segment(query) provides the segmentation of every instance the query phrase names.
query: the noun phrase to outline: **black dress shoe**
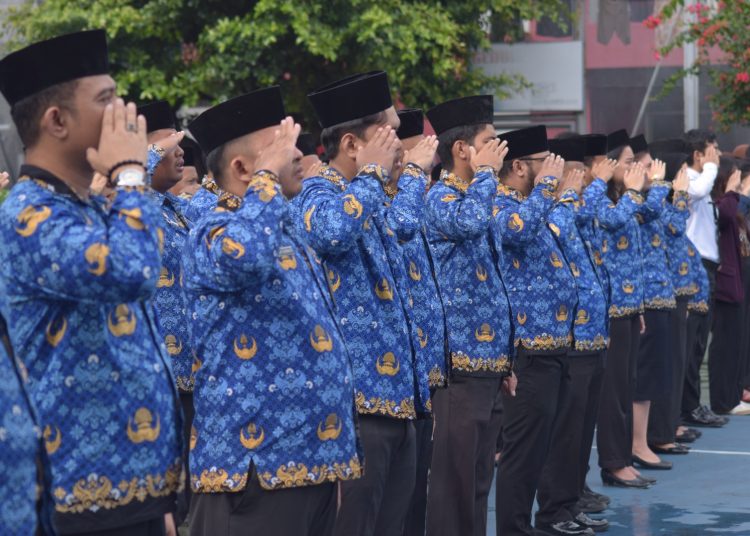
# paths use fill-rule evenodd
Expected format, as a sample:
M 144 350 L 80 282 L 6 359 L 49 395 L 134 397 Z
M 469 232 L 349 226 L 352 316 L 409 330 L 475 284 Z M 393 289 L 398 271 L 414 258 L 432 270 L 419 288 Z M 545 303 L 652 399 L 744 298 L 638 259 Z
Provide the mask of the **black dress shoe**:
M 650 477 L 642 475 L 639 475 L 638 478 L 644 481 L 650 485 L 657 483 L 657 479 Z
M 688 427 L 686 432 L 694 436 L 695 436 L 696 440 L 702 437 L 702 433 L 700 430 L 693 428 Z
M 645 469 L 660 470 L 672 470 L 673 466 L 672 462 L 662 461 L 654 463 L 648 462 L 633 454 L 632 459 L 633 463 L 636 464 Z
M 675 446 L 667 448 L 649 445 L 652 451 L 658 454 L 677 455 L 684 455 L 690 453 L 690 448 L 680 444 L 676 444 Z
M 577 501 L 576 506 L 577 510 L 589 514 L 594 513 L 594 514 L 603 512 L 609 507 L 606 503 L 598 501 L 594 498 L 589 496 L 583 496 Z
M 675 437 L 676 441 L 682 444 L 688 443 L 692 443 L 697 440 L 697 436 L 688 432 L 684 433 Z
M 602 502 L 608 505 L 610 504 L 611 500 L 608 496 L 600 493 L 594 492 L 586 483 L 583 488 L 582 497 L 590 497 L 597 501 Z
M 606 486 L 629 488 L 646 489 L 651 485 L 644 480 L 640 478 L 629 480 L 622 479 L 615 476 L 608 470 L 602 469 L 601 473 L 602 483 Z
M 584 513 L 583 512 L 579 512 L 574 519 L 579 525 L 589 528 L 595 532 L 604 532 L 608 530 L 609 524 L 608 520 L 604 519 L 593 519 Z

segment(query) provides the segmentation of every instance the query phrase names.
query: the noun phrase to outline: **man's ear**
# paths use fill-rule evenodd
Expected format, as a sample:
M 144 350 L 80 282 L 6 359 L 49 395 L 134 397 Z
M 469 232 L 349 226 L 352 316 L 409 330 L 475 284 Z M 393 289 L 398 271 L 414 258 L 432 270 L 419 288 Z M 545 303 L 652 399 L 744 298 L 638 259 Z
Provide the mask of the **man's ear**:
M 49 106 L 42 115 L 40 121 L 40 131 L 60 140 L 66 139 L 69 134 L 69 126 L 70 114 L 57 106 Z
M 456 140 L 453 144 L 451 151 L 453 156 L 454 161 L 460 160 L 463 161 L 469 161 L 471 157 L 470 145 L 466 141 L 462 140 Z
M 229 175 L 235 180 L 241 181 L 246 183 L 250 181 L 255 171 L 252 167 L 251 163 L 244 155 L 238 155 L 230 160 L 228 168 Z
M 352 133 L 345 133 L 342 137 L 339 143 L 339 152 L 344 154 L 352 160 L 356 159 L 357 154 L 360 146 L 362 145 L 360 140 Z
M 512 172 L 519 176 L 524 176 L 526 172 L 526 164 L 522 161 L 517 159 L 513 160 L 511 166 Z

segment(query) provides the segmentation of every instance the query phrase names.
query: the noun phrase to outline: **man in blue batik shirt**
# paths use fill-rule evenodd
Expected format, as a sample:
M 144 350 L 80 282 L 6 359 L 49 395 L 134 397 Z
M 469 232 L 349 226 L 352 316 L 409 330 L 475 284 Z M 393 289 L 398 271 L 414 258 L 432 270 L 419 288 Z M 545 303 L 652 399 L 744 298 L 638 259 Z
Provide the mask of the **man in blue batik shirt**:
M 330 533 L 335 522 L 338 482 L 359 478 L 362 471 L 362 457 L 358 447 L 351 371 L 346 345 L 337 325 L 324 273 L 315 254 L 299 235 L 288 200 L 301 190 L 300 152 L 294 147 L 300 128 L 286 115 L 278 85 L 236 97 L 207 110 L 191 123 L 190 129 L 206 153 L 208 165 L 222 191 L 217 207 L 193 223 L 183 257 L 184 283 L 190 299 L 194 348 L 202 360 L 195 374 L 195 418 L 190 440 L 192 497 L 190 529 L 193 536 L 272 534 L 310 536 Z
M 387 208 L 384 187 L 399 169 L 401 145 L 395 133 L 400 123 L 392 102 L 386 72 L 376 71 L 346 78 L 312 92 L 309 97 L 323 129 L 321 138 L 330 162 L 315 176 L 305 180 L 302 193 L 296 200 L 298 224 L 305 237 L 324 262 L 337 313 L 352 361 L 356 406 L 360 416 L 360 429 L 368 468 L 361 480 L 341 483 L 341 504 L 334 534 L 341 535 L 397 534 L 402 530 L 415 483 L 415 398 L 428 378 L 415 376 L 415 362 L 406 310 L 409 306 L 409 292 L 402 252 L 393 228 L 401 217 L 406 218 L 411 211 L 398 209 L 405 203 L 418 202 L 422 197 L 421 168 L 407 162 L 398 183 L 399 191 Z
M 105 32 L 98 30 L 66 35 L 32 45 L 0 60 L 0 90 L 11 105 L 12 116 L 27 150 L 21 177 L 0 209 L 0 294 L 5 297 L 11 344 L 28 372 L 28 392 L 46 436 L 45 444 L 51 467 L 51 491 L 55 501 L 55 524 L 61 533 L 163 534 L 166 514 L 173 511 L 182 473 L 179 403 L 168 357 L 163 349 L 151 303 L 160 271 L 159 230 L 161 219 L 158 208 L 148 194 L 145 181 L 146 129 L 145 118 L 137 117 L 135 105 L 115 98 L 116 85 L 109 75 Z M 115 188 L 112 203 L 88 194 L 94 169 L 108 178 Z

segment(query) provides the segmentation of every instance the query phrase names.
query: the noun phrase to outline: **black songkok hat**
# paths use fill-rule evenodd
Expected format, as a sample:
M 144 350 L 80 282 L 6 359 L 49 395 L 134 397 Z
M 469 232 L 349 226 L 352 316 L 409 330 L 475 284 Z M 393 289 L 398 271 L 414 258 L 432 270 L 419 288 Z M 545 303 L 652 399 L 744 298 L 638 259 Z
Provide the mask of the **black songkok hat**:
M 649 151 L 649 145 L 646 140 L 645 136 L 641 134 L 631 138 L 629 144 L 631 148 L 635 154 L 647 152 Z
M 666 180 L 671 181 L 676 177 L 676 175 L 683 163 L 687 162 L 688 154 L 683 152 L 659 152 L 661 153 L 652 154 L 653 157 L 664 161 L 666 166 L 665 177 Z
M 553 139 L 548 141 L 548 146 L 550 152 L 560 156 L 566 161 L 577 162 L 583 162 L 585 155 L 585 142 L 582 136 L 574 137 L 559 139 Z
M 669 139 L 665 139 L 654 141 L 649 144 L 649 148 L 652 153 L 687 153 L 686 146 L 682 139 L 676 138 Z
M 422 135 L 424 131 L 424 114 L 422 110 L 417 108 L 406 108 L 398 111 L 398 116 L 400 120 L 400 126 L 397 132 L 397 137 L 402 140 L 416 136 Z
M 299 135 L 296 145 L 297 148 L 302 152 L 303 156 L 317 154 L 317 148 L 318 144 L 312 134 L 308 132 L 304 132 Z
M 315 90 L 307 95 L 315 111 L 322 128 L 326 128 L 381 112 L 393 106 L 387 76 L 384 71 L 371 71 L 367 73 L 353 75 Z
M 10 105 L 50 87 L 62 83 L 89 76 L 108 74 L 109 68 L 106 35 L 104 30 L 91 30 L 64 35 L 30 45 L 6 56 L 0 62 L 0 90 Z
M 607 140 L 608 152 L 626 146 L 630 145 L 630 137 L 625 129 L 621 129 L 611 133 L 607 135 Z
M 481 124 L 493 124 L 494 117 L 493 100 L 493 95 L 479 95 L 450 100 L 440 104 L 427 111 L 427 116 L 436 134 L 440 135 L 448 130 L 456 127 Z
M 546 125 L 536 125 L 538 126 L 529 127 L 508 132 L 500 135 L 500 139 L 507 141 L 508 145 L 508 153 L 505 159 L 506 162 L 533 154 L 548 151 L 549 149 L 547 138 Z
M 607 136 L 600 134 L 589 134 L 582 136 L 585 144 L 585 157 L 602 156 L 606 155 L 608 151 L 607 140 Z
M 166 129 L 176 129 L 176 123 L 175 118 L 169 103 L 166 101 L 160 100 L 138 106 L 137 113 L 144 116 L 147 122 L 147 132 L 149 133 L 157 130 Z
M 202 113 L 188 125 L 189 130 L 206 154 L 232 140 L 262 129 L 279 124 L 286 116 L 285 110 L 279 86 L 272 86 L 236 97 L 210 108 Z

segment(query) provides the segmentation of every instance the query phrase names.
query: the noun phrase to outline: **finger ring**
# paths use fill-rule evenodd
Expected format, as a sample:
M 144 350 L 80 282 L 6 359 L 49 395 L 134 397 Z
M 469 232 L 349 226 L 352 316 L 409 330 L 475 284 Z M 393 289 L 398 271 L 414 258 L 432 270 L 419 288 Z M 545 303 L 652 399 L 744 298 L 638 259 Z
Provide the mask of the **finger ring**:
M 126 126 L 126 130 L 130 132 L 137 132 L 137 125 L 132 123 L 128 123 Z

